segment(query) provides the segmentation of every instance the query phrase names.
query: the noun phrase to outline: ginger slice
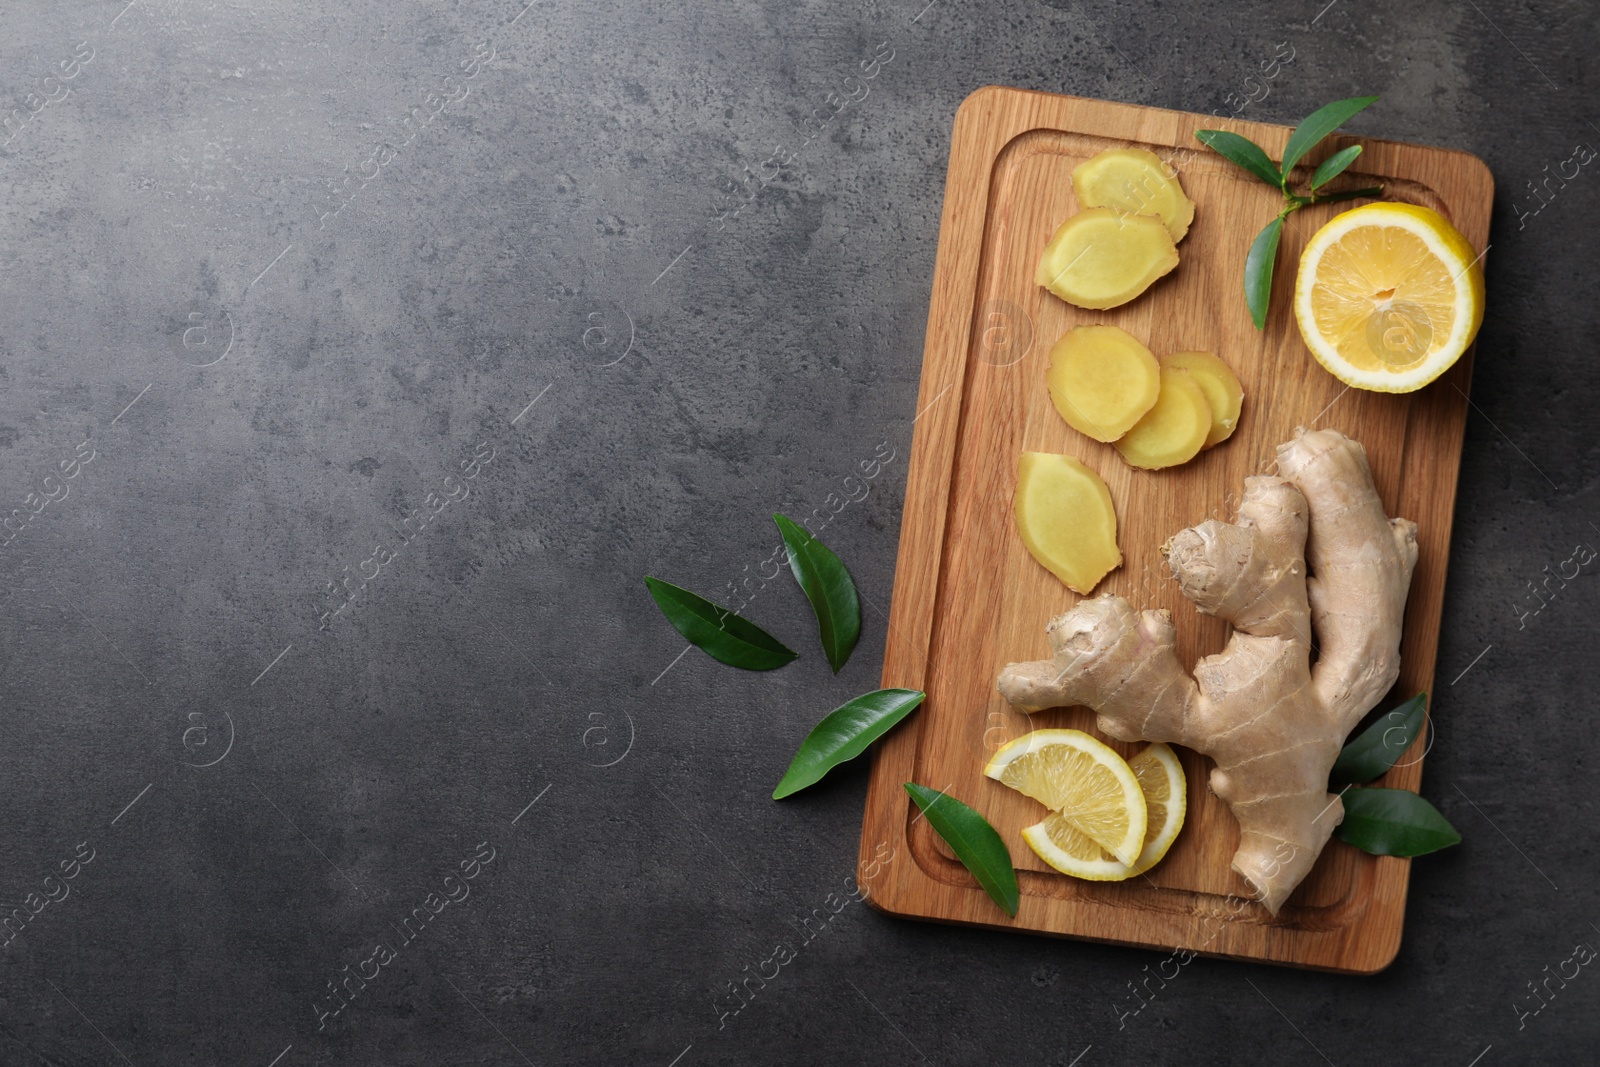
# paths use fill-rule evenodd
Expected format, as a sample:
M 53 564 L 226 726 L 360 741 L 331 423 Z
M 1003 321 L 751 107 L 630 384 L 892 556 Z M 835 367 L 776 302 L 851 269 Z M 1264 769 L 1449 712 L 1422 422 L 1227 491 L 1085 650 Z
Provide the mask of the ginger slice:
M 1198 661 L 1191 676 L 1177 658 L 1173 621 L 1167 610 L 1139 610 L 1114 594 L 1083 600 L 1047 625 L 1052 659 L 1007 665 L 997 684 L 1003 696 L 1022 712 L 1083 705 L 1097 711 L 1099 728 L 1114 739 L 1174 742 L 1213 758 L 1210 787 L 1229 806 L 1242 830 L 1232 866 L 1255 887 L 1260 902 L 1275 915 L 1311 868 L 1344 813 L 1340 797 L 1328 792 L 1328 775 L 1348 733 L 1393 685 L 1399 673 L 1403 614 L 1418 551 L 1416 524 L 1386 515 L 1361 445 L 1332 430 L 1301 431 L 1277 449 L 1277 476 L 1250 476 L 1234 524 L 1211 520 L 1174 535 L 1162 549 L 1181 591 L 1200 611 L 1228 623 L 1233 631 L 1225 651 Z
M 1019 460 L 1014 510 L 1019 535 L 1036 560 L 1075 592 L 1088 595 L 1104 576 L 1120 565 L 1123 559 L 1117 544 L 1117 521 L 1109 490 L 1098 474 L 1072 457 L 1050 453 L 1024 452 Z
M 1084 208 L 1105 207 L 1127 213 L 1158 216 L 1167 228 L 1174 243 L 1183 240 L 1194 217 L 1195 204 L 1185 195 L 1175 170 L 1153 153 L 1144 149 L 1124 148 L 1103 151 L 1080 164 L 1072 171 L 1071 179 L 1079 205 Z
M 1231 436 L 1238 422 L 1244 395 L 1242 385 L 1232 370 L 1220 359 L 1211 353 L 1192 351 L 1176 353 L 1165 358 L 1161 365 L 1186 372 L 1204 393 L 1212 414 L 1212 425 L 1203 447 L 1210 448 Z
M 1037 267 L 1035 281 L 1062 299 L 1081 308 L 1099 310 L 1120 306 L 1140 295 L 1178 264 L 1178 251 L 1164 223 L 1154 216 L 1123 213 L 1111 208 L 1088 208 L 1069 217 L 1056 231 L 1044 251 Z
M 1123 436 L 1156 404 L 1160 389 L 1160 367 L 1149 349 L 1121 328 L 1105 325 L 1078 326 L 1065 333 L 1052 348 L 1047 382 L 1052 401 L 1064 420 L 1078 431 L 1100 442 L 1112 442 Z
M 1114 445 L 1130 465 L 1146 469 L 1159 469 L 1185 463 L 1200 451 L 1213 425 L 1212 411 L 1203 390 L 1187 372 L 1162 364 L 1159 375 L 1160 387 L 1156 404 Z

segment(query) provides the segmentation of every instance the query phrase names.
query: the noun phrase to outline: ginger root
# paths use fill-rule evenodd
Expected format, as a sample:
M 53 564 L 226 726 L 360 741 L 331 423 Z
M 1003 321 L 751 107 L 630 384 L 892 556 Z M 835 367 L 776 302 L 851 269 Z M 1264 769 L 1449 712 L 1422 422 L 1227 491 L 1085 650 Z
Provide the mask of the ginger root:
M 1081 705 L 1097 710 L 1100 730 L 1117 739 L 1175 742 L 1212 757 L 1211 788 L 1230 807 L 1242 830 L 1232 867 L 1253 885 L 1262 904 L 1274 915 L 1309 871 L 1344 813 L 1340 798 L 1327 791 L 1329 772 L 1348 733 L 1391 687 L 1398 675 L 1403 612 L 1417 553 L 1415 523 L 1386 517 L 1361 445 L 1332 430 L 1302 431 L 1277 449 L 1278 476 L 1250 476 L 1235 525 L 1210 520 L 1173 536 L 1162 549 L 1183 593 L 1201 611 L 1229 622 L 1234 631 L 1224 652 L 1200 660 L 1191 679 L 1175 657 L 1172 618 L 1164 609 L 1139 611 L 1114 594 L 1083 601 L 1047 625 L 1053 660 L 1008 665 L 999 677 L 1000 693 L 1021 711 Z

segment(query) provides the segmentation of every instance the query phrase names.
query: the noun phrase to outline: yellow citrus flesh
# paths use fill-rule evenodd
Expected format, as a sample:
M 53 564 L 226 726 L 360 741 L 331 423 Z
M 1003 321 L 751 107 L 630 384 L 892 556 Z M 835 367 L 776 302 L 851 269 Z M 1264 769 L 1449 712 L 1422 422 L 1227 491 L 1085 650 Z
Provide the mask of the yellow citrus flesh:
M 1202 389 L 1212 413 L 1212 426 L 1202 447 L 1209 448 L 1229 438 L 1236 427 L 1242 409 L 1243 391 L 1241 382 L 1228 365 L 1211 353 L 1194 351 L 1177 353 L 1162 360 L 1162 367 L 1171 367 L 1185 372 Z
M 1098 474 L 1070 456 L 1028 452 L 1020 457 L 1014 511 L 1019 536 L 1036 560 L 1075 592 L 1087 595 L 1107 573 L 1121 565 L 1122 557 L 1118 547 L 1116 515 L 1108 487 Z
M 1036 730 L 1000 748 L 984 770 L 986 775 L 1039 801 L 1117 859 L 1130 865 L 1137 859 L 1143 847 L 1147 825 L 1147 805 L 1138 779 L 1126 760 L 1103 743 L 1081 731 L 1066 729 Z
M 1109 443 L 1123 436 L 1156 404 L 1160 391 L 1160 368 L 1153 354 L 1138 340 L 1120 328 L 1107 325 L 1087 325 L 1068 330 L 1051 349 L 1047 385 L 1053 403 L 1065 421 L 1075 429 L 1096 440 Z
M 1084 208 L 1105 207 L 1128 213 L 1158 216 L 1167 228 L 1173 241 L 1182 241 L 1194 217 L 1194 204 L 1184 193 L 1175 170 L 1153 153 L 1145 149 L 1125 148 L 1105 150 L 1080 164 L 1072 171 L 1071 178 L 1078 203 Z
M 1134 873 L 1142 873 L 1157 864 L 1167 853 L 1182 827 L 1186 816 L 1186 778 L 1177 756 L 1167 744 L 1153 744 L 1128 761 L 1139 782 L 1147 804 L 1147 836 L 1134 866 Z
M 1133 867 L 1119 861 L 1087 836 L 1079 832 L 1059 814 L 1050 812 L 1043 821 L 1022 830 L 1022 838 L 1036 854 L 1053 868 L 1063 873 L 1090 881 L 1121 881 L 1135 874 Z
M 1295 312 L 1300 331 L 1315 358 L 1332 374 L 1353 387 L 1386 392 L 1411 392 L 1429 383 L 1451 366 L 1472 343 L 1483 317 L 1484 285 L 1480 258 L 1467 241 L 1440 213 L 1410 204 L 1377 203 L 1339 214 L 1314 235 L 1300 259 L 1295 292 Z
M 1149 286 L 1178 265 L 1178 254 L 1170 233 L 1159 217 L 1126 213 L 1111 208 L 1088 208 L 1069 217 L 1055 232 L 1041 257 L 1034 280 L 1070 304 L 1087 309 L 1106 309 L 1119 306 L 1142 294 Z
M 1120 881 L 1149 870 L 1164 858 L 1182 827 L 1186 814 L 1186 779 L 1176 754 L 1165 744 L 1153 744 L 1129 761 L 1143 792 L 1147 808 L 1147 833 L 1141 852 L 1132 865 L 1124 864 L 1078 830 L 1062 816 L 1053 812 L 1039 823 L 1024 829 L 1022 835 L 1033 851 L 1058 871 L 1091 881 Z

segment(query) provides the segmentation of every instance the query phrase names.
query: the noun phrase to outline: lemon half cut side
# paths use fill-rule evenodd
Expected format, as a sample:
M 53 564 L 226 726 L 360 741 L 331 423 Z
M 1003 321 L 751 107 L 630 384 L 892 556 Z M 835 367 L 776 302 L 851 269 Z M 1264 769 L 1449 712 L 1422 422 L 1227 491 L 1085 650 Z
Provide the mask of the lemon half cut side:
M 1385 392 L 1411 392 L 1434 380 L 1458 360 L 1473 341 L 1483 318 L 1484 286 L 1481 257 L 1442 214 L 1411 204 L 1375 203 L 1338 214 L 1314 234 L 1299 262 L 1293 309 L 1303 337 L 1314 357 L 1333 375 L 1352 387 Z

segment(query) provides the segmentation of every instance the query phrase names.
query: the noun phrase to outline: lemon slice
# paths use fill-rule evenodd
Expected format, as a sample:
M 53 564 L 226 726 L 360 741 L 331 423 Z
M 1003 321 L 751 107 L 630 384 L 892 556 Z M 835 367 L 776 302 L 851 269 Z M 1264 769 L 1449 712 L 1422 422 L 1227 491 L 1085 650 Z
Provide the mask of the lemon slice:
M 986 775 L 1041 802 L 1069 822 L 1075 829 L 1125 863 L 1132 864 L 1142 851 L 1147 825 L 1147 809 L 1142 789 L 1129 763 L 1102 742 L 1079 730 L 1048 729 L 1030 732 L 1000 748 L 985 768 Z
M 1425 386 L 1449 368 L 1472 343 L 1483 317 L 1484 285 L 1480 259 L 1466 239 L 1438 212 L 1410 204 L 1376 203 L 1338 214 L 1314 235 L 1301 257 L 1295 288 L 1295 313 L 1302 335 L 1315 358 L 1332 374 L 1352 387 L 1385 392 L 1410 392 Z
M 1036 854 L 1053 868 L 1063 873 L 1090 881 L 1122 881 L 1135 874 L 1134 868 L 1118 860 L 1085 835 L 1078 832 L 1062 815 L 1052 812 L 1042 821 L 1021 831 L 1023 838 Z
M 1154 866 L 1166 855 L 1182 827 L 1186 816 L 1186 780 L 1180 760 L 1167 744 L 1157 743 L 1149 746 L 1128 762 L 1140 784 L 1147 806 L 1147 834 L 1132 873 L 1142 873 Z
M 1141 852 L 1133 865 L 1123 864 L 1053 811 L 1041 822 L 1022 831 L 1023 838 L 1038 855 L 1057 870 L 1086 880 L 1117 881 L 1141 874 L 1155 866 L 1166 855 L 1182 827 L 1186 813 L 1186 781 L 1181 764 L 1174 752 L 1165 744 L 1153 744 L 1128 762 L 1139 782 L 1146 802 L 1148 830 Z

